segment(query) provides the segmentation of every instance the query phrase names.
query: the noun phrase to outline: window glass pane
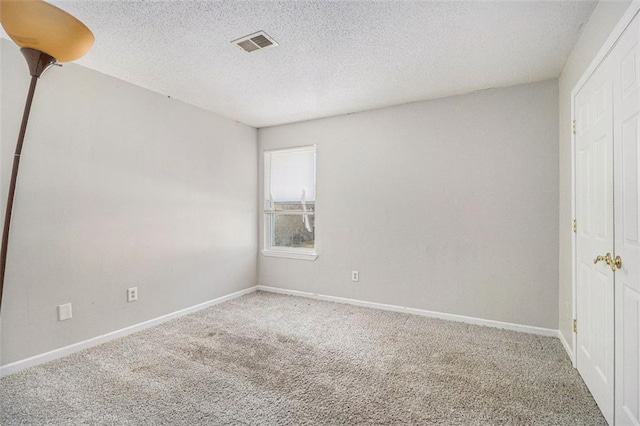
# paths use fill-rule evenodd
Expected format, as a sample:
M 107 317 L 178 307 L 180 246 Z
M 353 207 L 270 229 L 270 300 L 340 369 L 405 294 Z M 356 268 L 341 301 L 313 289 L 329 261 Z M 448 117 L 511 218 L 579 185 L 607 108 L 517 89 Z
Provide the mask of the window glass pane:
M 314 214 L 291 213 L 290 214 L 282 213 L 275 213 L 273 216 L 273 223 L 272 246 L 277 247 L 306 248 L 314 248 L 315 231 L 314 220 Z

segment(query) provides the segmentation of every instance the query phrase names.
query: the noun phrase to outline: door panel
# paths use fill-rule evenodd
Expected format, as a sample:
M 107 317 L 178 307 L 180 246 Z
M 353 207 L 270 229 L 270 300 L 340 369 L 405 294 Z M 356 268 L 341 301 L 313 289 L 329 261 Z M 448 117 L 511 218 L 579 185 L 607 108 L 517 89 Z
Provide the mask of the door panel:
M 614 71 L 614 134 L 615 202 L 614 206 L 615 222 L 615 255 L 619 255 L 623 261 L 622 268 L 615 272 L 615 302 L 616 306 L 615 349 L 615 420 L 617 425 L 640 425 L 640 258 L 639 217 L 640 206 L 639 173 L 638 121 L 640 114 L 640 91 L 638 85 L 640 78 L 638 43 L 640 37 L 637 16 L 625 31 L 612 51 L 611 60 Z
M 577 367 L 608 422 L 613 423 L 614 407 L 614 368 L 613 364 L 614 350 L 614 294 L 613 271 L 603 262 L 594 265 L 595 258 L 613 250 L 613 129 L 612 78 L 604 62 L 575 97 L 575 103 L 577 107 L 576 160 L 576 206 L 577 232 L 576 243 L 577 265 L 577 315 L 579 320 L 577 339 Z
M 637 168 L 638 150 L 636 136 L 638 132 L 638 114 L 635 114 L 622 124 L 622 185 L 623 197 L 621 200 L 623 204 L 622 211 L 623 216 L 622 221 L 622 233 L 621 237 L 628 243 L 637 244 L 638 238 L 638 196 L 637 192 L 638 186 L 638 172 Z
M 638 327 L 640 306 L 640 298 L 637 291 L 630 290 L 628 285 L 622 288 L 623 294 L 623 305 L 621 315 L 624 319 L 622 330 L 621 354 L 620 361 L 621 372 L 619 380 L 619 387 L 617 394 L 620 401 L 617 404 L 619 411 L 615 416 L 619 419 L 618 424 L 640 425 L 640 400 L 638 397 L 638 384 L 640 381 L 640 364 L 638 355 L 640 350 Z
M 576 243 L 577 316 L 579 321 L 578 326 L 576 359 L 577 367 L 608 422 L 617 425 L 640 425 L 640 145 L 640 18 L 636 17 L 618 40 L 613 48 L 575 98 L 577 126 L 575 158 L 576 170 L 576 217 L 578 224 Z M 622 258 L 622 266 L 614 272 L 604 262 L 594 265 L 593 259 L 608 252 Z

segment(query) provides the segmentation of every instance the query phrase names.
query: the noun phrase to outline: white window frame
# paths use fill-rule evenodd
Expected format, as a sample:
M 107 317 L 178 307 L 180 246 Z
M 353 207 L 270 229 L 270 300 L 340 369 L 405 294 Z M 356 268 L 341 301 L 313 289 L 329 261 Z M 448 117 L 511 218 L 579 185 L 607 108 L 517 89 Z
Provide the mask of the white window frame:
M 305 260 L 315 260 L 318 256 L 314 237 L 314 248 L 280 247 L 271 245 L 273 236 L 273 218 L 276 213 L 271 204 L 269 191 L 265 189 L 269 187 L 271 180 L 269 163 L 271 158 L 271 153 L 292 153 L 302 151 L 307 151 L 312 147 L 314 154 L 314 194 L 317 175 L 317 154 L 316 145 L 307 145 L 290 148 L 267 150 L 263 151 L 263 210 L 262 214 L 263 232 L 263 241 L 261 253 L 265 256 L 287 258 Z M 315 215 L 316 213 L 317 196 L 314 200 L 314 211 L 309 213 Z M 292 213 L 299 215 L 303 215 L 306 213 Z M 278 213 L 283 214 L 280 210 Z

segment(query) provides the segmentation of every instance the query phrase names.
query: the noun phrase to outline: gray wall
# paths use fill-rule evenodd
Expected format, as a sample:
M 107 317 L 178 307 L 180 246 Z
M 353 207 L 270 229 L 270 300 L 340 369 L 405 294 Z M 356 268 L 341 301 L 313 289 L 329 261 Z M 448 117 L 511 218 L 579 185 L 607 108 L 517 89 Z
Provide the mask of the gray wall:
M 2 315 L 1 363 L 7 363 L 100 335 L 255 285 L 257 246 L 256 130 L 153 92 L 73 64 L 47 71 L 39 83 L 22 160 L 11 238 Z M 27 67 L 16 46 L 2 39 L 1 198 L 4 209 L 12 156 L 29 80 Z M 57 322 L 56 306 L 73 302 L 73 320 Z M 135 286 L 139 288 L 139 301 L 126 304 L 126 288 Z
M 558 323 L 558 80 L 554 80 L 313 121 L 262 129 L 258 131 L 259 150 L 317 143 L 318 170 L 316 235 L 319 257 L 315 262 L 259 256 L 258 283 L 291 289 L 555 329 Z M 360 270 L 360 283 L 350 281 L 350 270 Z
M 605 41 L 630 4 L 630 0 L 617 2 L 599 2 L 587 23 L 584 27 L 581 35 L 568 59 L 559 81 L 559 224 L 559 327 L 560 331 L 570 345 L 573 339 L 572 326 L 573 315 L 572 310 L 572 236 L 571 223 L 572 219 L 571 178 L 571 91 L 602 46 Z

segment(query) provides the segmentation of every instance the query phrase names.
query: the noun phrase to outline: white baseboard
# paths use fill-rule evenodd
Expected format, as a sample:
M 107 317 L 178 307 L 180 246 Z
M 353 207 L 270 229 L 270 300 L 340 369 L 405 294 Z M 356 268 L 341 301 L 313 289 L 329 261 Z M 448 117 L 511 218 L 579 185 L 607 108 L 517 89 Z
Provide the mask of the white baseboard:
M 0 367 L 0 378 L 34 366 L 42 364 L 71 354 L 154 326 L 175 318 L 181 317 L 217 304 L 240 297 L 258 290 L 262 291 L 303 297 L 345 304 L 416 315 L 471 324 L 559 338 L 570 357 L 573 361 L 572 353 L 568 344 L 559 330 L 517 324 L 425 310 L 339 297 L 258 285 L 187 308 L 177 311 L 137 324 L 80 342 L 8 364 Z
M 372 308 L 396 312 L 407 313 L 422 316 L 434 318 L 502 329 L 545 336 L 558 337 L 559 330 L 517 324 L 498 321 L 465 316 L 405 307 L 338 297 L 293 290 L 284 289 L 273 287 L 258 285 L 255 289 L 262 291 L 304 297 L 321 300 Z
M 177 311 L 137 324 L 96 337 L 28 358 L 11 363 L 6 365 L 0 366 L 0 377 L 10 375 L 30 367 L 42 364 L 103 343 L 149 328 L 175 318 L 181 317 L 186 315 L 242 296 L 256 291 L 257 287 L 255 286 L 187 308 Z
M 573 364 L 574 363 L 573 352 L 571 348 L 571 345 L 569 344 L 560 330 L 557 330 L 557 336 L 561 342 L 564 348 Z

